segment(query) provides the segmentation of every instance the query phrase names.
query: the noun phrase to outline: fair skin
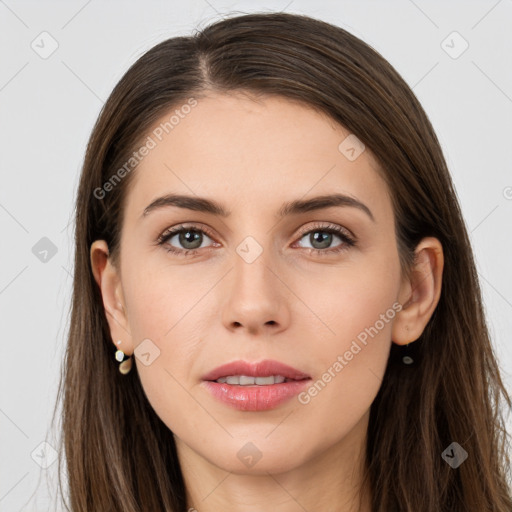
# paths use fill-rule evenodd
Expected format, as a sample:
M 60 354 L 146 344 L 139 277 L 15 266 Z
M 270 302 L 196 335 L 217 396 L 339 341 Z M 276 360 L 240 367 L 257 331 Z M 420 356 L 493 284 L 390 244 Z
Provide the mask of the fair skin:
M 380 388 L 392 341 L 403 346 L 419 337 L 430 319 L 440 298 L 443 261 L 442 247 L 436 238 L 424 238 L 417 247 L 417 264 L 410 279 L 401 278 L 390 195 L 368 147 L 352 162 L 337 148 L 350 132 L 312 109 L 279 97 L 254 98 L 241 94 L 210 94 L 202 99 L 138 165 L 126 200 L 118 269 L 110 262 L 107 244 L 99 239 L 90 247 L 94 277 L 101 290 L 113 341 L 121 340 L 120 348 L 129 356 L 145 338 L 161 353 L 149 366 L 134 358 L 143 388 L 154 410 L 174 435 L 187 492 L 187 504 L 201 512 L 338 510 L 346 512 L 370 512 L 370 489 L 364 489 L 360 507 L 356 490 L 361 481 L 370 406 Z M 294 398 L 268 411 L 240 411 L 218 401 L 202 385 L 202 375 L 220 365 L 240 358 L 249 361 L 275 359 L 305 372 L 316 382 L 359 335 L 397 303 L 402 306 L 330 382 L 306 404 Z M 279 220 L 277 213 L 284 203 L 337 193 L 356 198 L 370 209 L 374 220 L 360 208 L 342 206 L 290 214 Z M 228 217 L 171 206 L 156 208 L 143 217 L 143 211 L 155 198 L 171 193 L 203 197 L 220 203 L 231 212 Z M 155 242 L 166 229 L 183 223 L 194 224 L 194 230 L 206 229 L 195 245 L 176 234 L 159 246 Z M 249 264 L 236 250 L 248 235 L 257 241 L 263 252 Z M 262 457 L 250 468 L 236 454 L 250 441 Z M 358 240 L 351 247 L 337 234 L 330 236 L 324 230 L 332 225 L 342 227 Z M 194 255 L 184 256 L 166 251 L 165 246 L 184 251 L 199 247 Z M 328 240 L 323 245 L 312 237 L 319 232 Z M 166 114 L 156 125 L 170 118 Z

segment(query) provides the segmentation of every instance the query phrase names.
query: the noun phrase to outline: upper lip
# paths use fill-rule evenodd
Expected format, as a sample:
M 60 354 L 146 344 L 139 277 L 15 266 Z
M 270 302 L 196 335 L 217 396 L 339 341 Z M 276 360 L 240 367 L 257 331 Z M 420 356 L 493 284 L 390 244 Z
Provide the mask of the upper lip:
M 208 381 L 215 381 L 220 378 L 229 376 L 240 375 L 258 377 L 266 377 L 276 375 L 280 375 L 288 379 L 299 380 L 310 378 L 310 376 L 295 368 L 274 360 L 264 360 L 257 362 L 250 362 L 242 360 L 238 360 L 219 366 L 203 376 L 203 380 Z

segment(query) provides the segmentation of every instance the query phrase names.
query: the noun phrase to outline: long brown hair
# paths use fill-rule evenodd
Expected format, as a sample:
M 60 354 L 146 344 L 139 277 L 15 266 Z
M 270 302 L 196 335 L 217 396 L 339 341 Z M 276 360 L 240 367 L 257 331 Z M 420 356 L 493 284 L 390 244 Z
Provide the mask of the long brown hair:
M 431 123 L 410 88 L 386 60 L 371 47 L 341 28 L 303 15 L 270 13 L 234 16 L 215 23 L 189 37 L 176 37 L 159 43 L 136 61 L 121 79 L 103 107 L 88 143 L 76 201 L 74 284 L 68 342 L 59 396 L 63 396 L 62 423 L 70 505 L 72 511 L 186 511 L 186 494 L 172 433 L 154 412 L 144 393 L 135 367 L 126 377 L 119 373 L 99 288 L 92 275 L 89 252 L 93 240 L 106 239 L 112 259 L 118 261 L 124 201 L 134 172 L 127 172 L 104 194 L 98 192 L 124 164 L 158 118 L 175 107 L 212 92 L 245 91 L 260 95 L 276 95 L 301 102 L 322 111 L 356 135 L 375 154 L 392 198 L 401 266 L 404 274 L 410 270 L 416 245 L 425 236 L 438 237 L 444 249 L 443 287 L 438 306 L 420 338 L 412 344 L 415 363 L 410 366 L 400 364 L 399 347 L 393 344 L 383 382 L 370 410 L 365 477 L 372 490 L 372 511 L 377 512 L 402 511 L 461 512 L 469 510 L 511 512 L 512 502 L 507 474 L 510 463 L 502 406 L 512 407 L 510 398 L 502 382 L 487 327 L 473 253 L 447 166 Z M 468 459 L 455 469 L 445 462 L 441 453 L 455 441 L 468 453 Z

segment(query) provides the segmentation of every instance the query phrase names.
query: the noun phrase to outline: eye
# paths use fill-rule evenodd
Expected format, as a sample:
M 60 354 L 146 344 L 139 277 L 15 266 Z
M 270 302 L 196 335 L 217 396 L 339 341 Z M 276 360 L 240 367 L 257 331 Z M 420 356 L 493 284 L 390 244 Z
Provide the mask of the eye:
M 190 226 L 180 225 L 165 231 L 157 240 L 158 244 L 165 246 L 165 249 L 169 252 L 187 255 L 191 255 L 196 254 L 197 250 L 204 247 L 203 243 L 205 238 L 212 240 L 206 233 L 205 228 L 199 228 L 196 226 Z M 174 239 L 174 243 L 182 247 L 177 247 L 170 242 Z
M 342 252 L 356 245 L 355 239 L 352 238 L 345 229 L 340 226 L 332 224 L 326 225 L 321 224 L 313 226 L 315 227 L 302 233 L 301 240 L 304 239 L 312 245 L 306 248 L 311 252 L 324 255 Z M 332 248 L 332 243 L 336 237 L 342 241 Z

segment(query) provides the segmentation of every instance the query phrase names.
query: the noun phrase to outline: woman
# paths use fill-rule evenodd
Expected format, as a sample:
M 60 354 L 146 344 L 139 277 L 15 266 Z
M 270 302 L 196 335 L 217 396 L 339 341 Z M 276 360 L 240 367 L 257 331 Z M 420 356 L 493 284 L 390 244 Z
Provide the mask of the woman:
M 446 163 L 430 122 L 413 93 L 389 63 L 365 43 L 338 27 L 304 16 L 274 13 L 238 16 L 215 23 L 193 36 L 169 39 L 152 48 L 129 69 L 106 102 L 89 141 L 76 202 L 76 254 L 72 314 L 63 380 L 63 428 L 71 510 L 105 511 L 330 510 L 371 512 L 407 511 L 511 511 L 512 501 L 506 477 L 509 462 L 500 400 L 511 406 L 489 339 L 472 251 Z

